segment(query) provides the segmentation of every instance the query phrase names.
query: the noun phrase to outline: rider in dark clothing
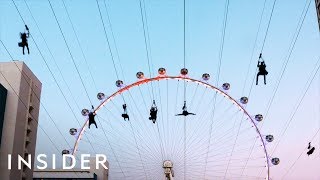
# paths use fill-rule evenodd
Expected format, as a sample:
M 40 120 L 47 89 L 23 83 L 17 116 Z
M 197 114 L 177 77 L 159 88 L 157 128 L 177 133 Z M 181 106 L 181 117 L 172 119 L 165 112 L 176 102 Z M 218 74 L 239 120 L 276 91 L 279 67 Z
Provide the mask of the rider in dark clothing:
M 182 108 L 183 112 L 180 114 L 175 115 L 178 116 L 184 116 L 193 115 L 197 115 L 193 113 L 190 113 L 187 111 L 186 102 L 185 100 L 184 105 Z
M 129 122 L 129 119 L 130 121 L 129 116 L 127 113 L 127 105 L 125 104 L 123 104 L 123 108 L 124 112 L 122 115 L 122 116 L 124 119 L 125 122 L 126 120 L 127 118 Z
M 315 147 L 311 147 L 311 143 L 310 141 L 308 147 L 309 151 L 307 153 L 308 156 L 312 154 L 313 154 L 313 153 L 315 149 Z
M 89 120 L 89 130 L 92 123 L 93 124 L 97 127 L 95 128 L 98 128 L 95 120 L 96 112 L 95 114 L 94 109 L 92 105 L 92 111 L 88 114 Z
M 157 110 L 158 112 L 157 107 L 151 107 L 150 111 L 150 115 L 149 120 L 152 120 L 154 124 L 155 124 L 157 117 Z
M 264 77 L 264 84 L 266 84 L 266 75 L 268 75 L 268 71 L 266 70 L 266 66 L 264 61 L 260 62 L 259 61 L 257 66 L 259 69 L 259 71 L 256 78 L 256 85 L 258 85 L 258 77 L 261 75 L 265 76 Z
M 29 37 L 30 32 L 29 34 L 29 27 L 28 29 L 27 25 L 25 25 L 27 32 L 26 34 L 26 32 L 20 33 L 20 37 L 22 41 L 19 43 L 18 44 L 19 46 L 23 48 L 23 54 L 25 54 L 24 51 L 25 47 L 27 47 L 28 53 L 29 55 L 30 53 L 28 43 L 27 37 L 28 39 Z

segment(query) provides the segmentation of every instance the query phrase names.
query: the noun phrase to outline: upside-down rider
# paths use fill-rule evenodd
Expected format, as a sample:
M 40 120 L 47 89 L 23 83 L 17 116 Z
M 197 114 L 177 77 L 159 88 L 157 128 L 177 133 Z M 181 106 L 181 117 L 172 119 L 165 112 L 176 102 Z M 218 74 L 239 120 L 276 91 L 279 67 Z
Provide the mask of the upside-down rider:
M 193 115 L 197 115 L 193 113 L 189 113 L 187 110 L 186 103 L 186 101 L 184 101 L 184 106 L 182 108 L 183 112 L 180 114 L 176 114 L 176 116 L 184 116 Z

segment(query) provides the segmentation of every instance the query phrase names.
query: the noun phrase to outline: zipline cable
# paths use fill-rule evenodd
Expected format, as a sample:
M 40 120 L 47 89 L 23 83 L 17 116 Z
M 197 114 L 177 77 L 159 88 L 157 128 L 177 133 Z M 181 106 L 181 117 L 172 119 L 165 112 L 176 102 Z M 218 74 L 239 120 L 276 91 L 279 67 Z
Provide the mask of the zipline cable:
M 70 104 L 67 100 L 66 97 L 57 81 L 57 80 L 54 75 L 49 66 L 43 55 L 38 46 L 31 33 L 30 36 L 35 44 L 37 49 L 38 49 L 39 52 L 46 65 L 46 67 L 47 67 L 55 82 L 58 87 L 59 90 L 62 94 L 68 106 L 73 114 L 74 117 L 77 121 L 80 126 L 80 123 L 76 117 L 72 109 Z M 26 24 L 26 23 L 17 6 L 15 2 L 13 1 L 15 0 L 12 0 L 13 3 L 20 17 L 24 24 Z M 11 59 L 13 59 L 11 55 L 7 49 L 8 54 L 10 55 Z M 91 144 L 91 146 L 95 152 L 95 150 L 94 147 Z M 36 96 L 39 100 L 40 102 L 40 98 Z M 2 41 L 1 41 L 4 47 L 5 47 Z M 33 90 L 32 87 L 31 89 Z M 44 109 L 46 110 L 45 107 Z M 60 131 L 59 128 L 58 130 Z M 53 122 L 53 119 L 52 120 Z
M 79 46 L 82 56 L 85 62 L 89 72 L 90 77 L 95 87 L 96 91 L 98 91 L 98 90 L 94 77 L 93 79 L 93 75 L 89 64 L 86 56 L 83 49 L 81 44 L 77 33 L 75 29 L 75 27 L 70 16 L 68 9 L 65 3 L 65 0 L 61 0 L 63 4 L 63 6 L 68 17 L 68 19 L 71 25 L 72 29 L 73 32 L 76 38 L 78 46 Z
M 84 81 L 80 73 L 79 69 L 71 52 L 71 50 L 68 44 L 65 36 L 63 32 L 59 22 L 57 18 L 56 14 L 50 1 L 51 0 L 47 0 L 50 6 L 50 8 L 53 14 L 60 31 L 63 38 L 68 51 L 71 59 L 76 70 L 82 85 L 84 89 L 88 99 L 91 105 L 93 105 L 92 101 L 91 100 L 87 89 L 84 83 Z
M 268 35 L 271 22 L 274 12 L 275 7 L 277 0 L 274 0 L 272 7 L 271 13 L 269 19 L 267 27 L 263 41 L 260 53 L 262 54 L 262 53 L 264 49 L 266 40 Z

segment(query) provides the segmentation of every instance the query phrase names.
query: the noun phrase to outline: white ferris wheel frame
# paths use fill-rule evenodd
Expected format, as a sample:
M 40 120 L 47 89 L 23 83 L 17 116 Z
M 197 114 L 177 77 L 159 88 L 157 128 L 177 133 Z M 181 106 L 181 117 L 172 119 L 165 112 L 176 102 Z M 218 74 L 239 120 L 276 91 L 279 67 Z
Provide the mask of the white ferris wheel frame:
M 98 112 L 103 106 L 117 96 L 126 91 L 132 88 L 140 85 L 149 83 L 154 81 L 167 80 L 181 80 L 189 82 L 197 83 L 202 85 L 213 90 L 227 98 L 242 111 L 246 115 L 248 120 L 252 123 L 253 127 L 255 128 L 260 140 L 261 140 L 266 160 L 267 175 L 266 180 L 270 180 L 270 165 L 269 158 L 264 138 L 256 124 L 254 119 L 253 118 L 247 111 L 243 105 L 238 101 L 233 98 L 225 91 L 210 84 L 206 81 L 203 81 L 195 79 L 186 76 L 180 75 L 182 76 L 176 76 L 161 75 L 151 78 L 146 78 L 140 79 L 136 82 L 122 87 L 110 96 L 101 101 L 100 105 L 98 105 L 94 112 Z M 84 134 L 89 122 L 88 118 L 83 125 L 76 139 L 76 141 L 72 150 L 72 155 L 76 155 L 76 153 L 78 149 L 80 141 L 83 135 Z

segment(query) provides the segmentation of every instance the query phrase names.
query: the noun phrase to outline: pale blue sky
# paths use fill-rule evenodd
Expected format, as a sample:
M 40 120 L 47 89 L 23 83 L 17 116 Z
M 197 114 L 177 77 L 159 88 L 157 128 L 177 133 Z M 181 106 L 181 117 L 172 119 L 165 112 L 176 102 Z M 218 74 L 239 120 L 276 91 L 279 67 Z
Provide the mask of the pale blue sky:
M 262 131 L 267 132 L 279 137 L 305 87 L 306 82 L 319 56 L 319 28 L 317 21 L 314 2 L 312 1 L 299 37 Z M 221 69 L 220 82 L 230 82 L 232 86 L 232 97 L 241 97 L 244 85 L 246 96 L 249 90 L 249 82 L 245 86 L 244 82 L 254 43 L 263 4 L 264 0 L 245 0 L 241 1 L 231 0 L 230 5 Z M 225 1 L 195 1 L 187 0 L 186 11 L 186 65 L 189 70 L 191 77 L 200 78 L 202 73 L 209 72 L 212 77 L 211 83 L 215 84 L 218 61 Z M 21 50 L 17 45 L 19 38 L 19 32 L 24 30 L 24 25 L 10 0 L 1 0 L 0 5 L 0 37 L 15 59 L 24 60 L 27 64 L 43 83 L 42 100 L 54 120 L 71 143 L 73 139 L 68 135 L 68 129 L 77 125 L 55 83 L 31 39 L 29 41 L 31 54 L 23 56 Z M 248 110 L 254 114 L 258 112 L 265 113 L 269 100 L 272 96 L 284 62 L 301 13 L 305 4 L 306 0 L 278 0 L 273 15 L 263 54 L 269 73 L 267 77 L 267 86 L 261 85 L 253 87 Z M 158 67 L 165 67 L 170 75 L 177 75 L 183 64 L 183 2 L 171 0 L 146 0 L 146 7 L 153 65 L 152 71 L 156 74 Z M 103 91 L 107 95 L 113 93 L 116 89 L 114 84 L 117 79 L 107 47 L 96 3 L 94 0 L 77 1 L 73 0 L 65 0 L 67 6 L 83 49 L 93 71 L 99 91 Z M 142 71 L 149 76 L 138 0 L 108 0 L 108 9 L 122 66 L 124 71 L 125 79 L 128 83 L 136 81 L 135 72 Z M 280 179 L 292 163 L 296 159 L 320 126 L 319 117 L 319 76 L 317 76 L 302 104 L 275 153 L 281 160 L 281 165 L 272 168 L 273 179 Z M 74 67 L 47 1 L 33 0 L 26 0 L 34 16 L 76 100 L 80 107 L 91 107 Z M 91 97 L 97 105 L 95 89 L 62 4 L 60 0 L 51 0 L 52 4 L 85 83 Z M 73 102 L 66 86 L 63 82 L 53 61 L 25 5 L 23 0 L 15 0 L 18 7 L 25 19 L 35 40 L 53 72 L 56 76 L 69 101 Z M 291 173 L 287 178 L 295 178 L 319 179 L 320 175 L 316 167 L 320 166 L 319 150 L 310 159 L 304 155 Z M 253 78 L 258 57 L 273 2 L 271 0 L 267 2 L 257 45 L 250 70 L 248 82 Z M 40 123 L 47 132 L 53 137 L 59 148 L 63 149 L 66 145 L 42 109 L 40 115 Z M 121 77 L 120 68 L 102 0 L 98 0 L 101 4 L 117 67 Z M 39 130 L 38 143 L 38 152 L 49 151 L 45 146 L 47 139 Z M 9 55 L 0 47 L 0 61 L 10 61 Z M 76 105 L 72 102 L 72 106 L 80 121 L 82 118 Z M 313 144 L 320 149 L 320 139 L 318 135 Z M 271 152 L 276 141 L 269 146 Z

